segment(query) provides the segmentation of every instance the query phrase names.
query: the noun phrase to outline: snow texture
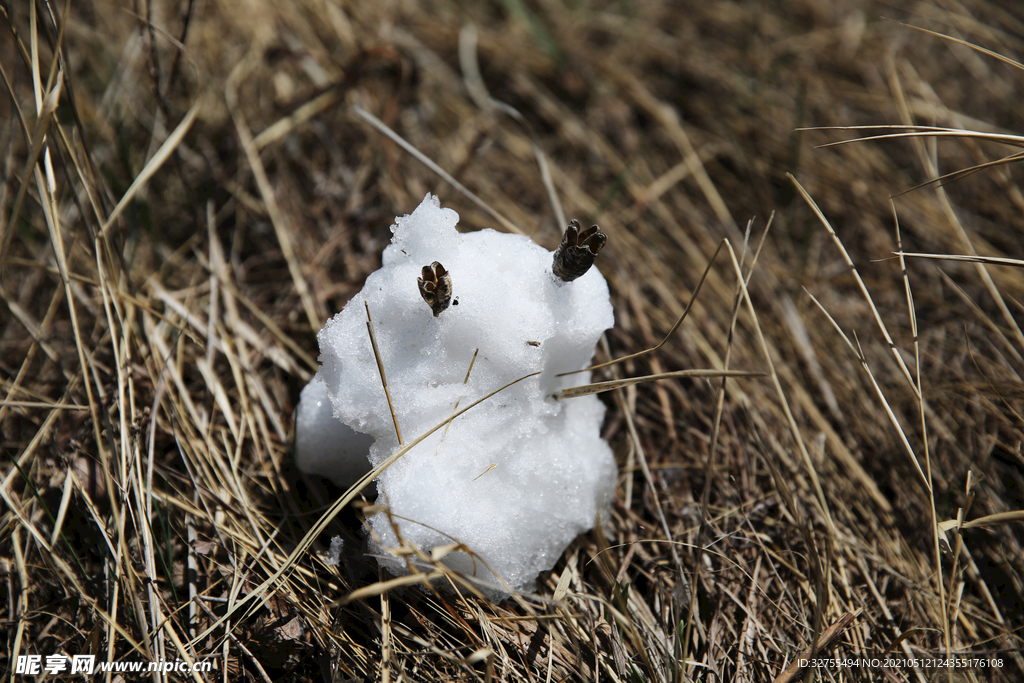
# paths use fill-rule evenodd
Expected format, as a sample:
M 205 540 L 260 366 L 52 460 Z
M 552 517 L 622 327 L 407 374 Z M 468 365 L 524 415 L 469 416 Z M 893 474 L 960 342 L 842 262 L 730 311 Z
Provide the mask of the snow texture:
M 384 251 L 382 268 L 368 277 L 362 291 L 318 333 L 321 369 L 302 395 L 297 426 L 297 461 L 303 471 L 323 474 L 346 486 L 356 477 L 355 439 L 373 440 L 368 461 L 377 466 L 399 447 L 367 331 L 364 301 L 368 303 L 399 426 L 406 443 L 451 417 L 457 401 L 461 407 L 518 378 L 539 371 L 543 374 L 518 383 L 462 415 L 407 453 L 378 478 L 378 502 L 389 507 L 393 517 L 378 514 L 370 520 L 378 560 L 396 574 L 407 571 L 405 561 L 385 552 L 399 545 L 393 524 L 404 539 L 427 551 L 460 541 L 473 551 L 447 553 L 443 562 L 455 569 L 496 584 L 485 563 L 512 589 L 531 590 L 538 573 L 552 567 L 568 544 L 608 514 L 617 471 L 611 452 L 599 433 L 605 407 L 595 396 L 559 401 L 552 397 L 559 389 L 589 382 L 589 372 L 558 378 L 556 374 L 588 367 L 599 335 L 614 324 L 607 284 L 596 267 L 569 284 L 552 275 L 552 254 L 527 238 L 488 230 L 465 234 L 456 231 L 458 215 L 429 194 L 412 214 L 395 220 L 392 243 Z M 423 267 L 438 260 L 452 276 L 453 304 L 436 318 L 421 297 L 416 283 Z M 463 384 L 475 349 L 480 349 L 467 382 Z M 344 437 L 342 427 L 358 433 Z

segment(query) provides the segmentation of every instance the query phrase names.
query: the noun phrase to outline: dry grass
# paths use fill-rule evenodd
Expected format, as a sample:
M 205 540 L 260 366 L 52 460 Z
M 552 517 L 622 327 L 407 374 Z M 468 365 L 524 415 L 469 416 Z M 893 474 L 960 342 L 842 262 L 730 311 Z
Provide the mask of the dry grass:
M 1024 680 L 1024 549 L 1019 512 L 1024 506 L 1024 335 L 1021 330 L 1024 279 L 1016 266 L 892 256 L 895 251 L 1022 259 L 1023 174 L 1013 163 L 890 197 L 949 172 L 1002 158 L 1014 150 L 991 140 L 906 138 L 815 148 L 859 133 L 798 128 L 896 124 L 1022 135 L 1020 67 L 881 17 L 937 31 L 1019 60 L 1024 53 L 1024 17 L 1008 3 L 942 0 L 894 7 L 865 0 L 707 3 L 655 0 L 600 3 L 506 0 L 493 3 L 167 0 L 81 3 L 4 1 L 0 54 L 6 93 L 1 105 L 0 333 L 3 619 L 8 654 L 94 653 L 102 660 L 211 659 L 215 669 L 205 680 L 1012 681 Z M 673 327 L 721 239 L 728 239 L 684 325 L 658 352 L 624 362 L 599 380 L 701 368 L 759 371 L 764 377 L 671 379 L 612 391 L 606 430 L 622 471 L 610 533 L 578 538 L 533 595 L 493 605 L 460 583 L 456 594 L 398 587 L 356 552 L 337 569 L 323 563 L 324 542 L 336 534 L 358 549 L 360 507 L 334 505 L 340 492 L 295 474 L 289 427 L 297 393 L 316 367 L 315 333 L 376 268 L 394 216 L 409 212 L 428 190 L 460 212 L 462 227 L 518 230 L 553 248 L 567 216 L 600 224 L 611 240 L 598 262 L 613 288 L 617 321 L 599 361 L 652 347 Z M 822 657 L 972 657 L 1001 659 L 1001 669 L 871 668 L 800 670 L 792 662 L 817 646 Z M 374 128 L 360 110 L 380 120 L 475 195 L 473 201 Z

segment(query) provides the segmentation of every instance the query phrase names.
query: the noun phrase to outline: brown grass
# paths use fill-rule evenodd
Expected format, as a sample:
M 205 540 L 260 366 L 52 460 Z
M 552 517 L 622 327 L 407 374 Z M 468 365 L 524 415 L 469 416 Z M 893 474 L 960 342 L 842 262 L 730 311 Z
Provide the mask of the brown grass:
M 818 148 L 873 132 L 801 128 L 895 124 L 1024 135 L 1019 115 L 1024 71 L 1013 64 L 901 23 L 933 30 L 1019 61 L 1024 52 L 1024 16 L 1010 4 L 976 0 L 886 4 L 866 0 L 789 2 L 412 2 L 168 0 L 78 3 L 3 1 L 0 44 L 5 96 L 0 104 L 0 295 L 2 596 L 8 666 L 21 654 L 97 654 L 99 661 L 212 660 L 215 672 L 180 680 L 1024 681 L 1024 532 L 1024 390 L 1023 280 L 1019 266 L 892 256 L 895 251 L 1024 259 L 1022 170 L 1010 163 L 899 194 L 926 181 L 1015 153 L 1007 144 L 965 137 L 892 139 Z M 608 392 L 607 434 L 622 472 L 609 532 L 579 538 L 533 594 L 495 605 L 451 577 L 457 593 L 401 588 L 361 554 L 360 505 L 334 506 L 341 493 L 293 470 L 290 429 L 297 393 L 316 369 L 316 332 L 377 266 L 394 216 L 410 212 L 428 190 L 460 213 L 462 228 L 519 230 L 552 249 L 567 218 L 600 224 L 610 243 L 597 262 L 612 286 L 617 320 L 598 361 L 650 348 L 673 327 L 721 240 L 728 239 L 686 321 L 658 352 L 629 360 L 595 380 L 704 368 L 758 371 L 765 377 L 672 379 Z M 793 661 L 813 650 L 827 658 L 973 658 L 1002 666 L 800 669 Z M 473 201 L 371 125 L 360 110 L 377 118 L 476 197 Z M 337 569 L 323 562 L 326 541 L 338 534 L 352 550 Z

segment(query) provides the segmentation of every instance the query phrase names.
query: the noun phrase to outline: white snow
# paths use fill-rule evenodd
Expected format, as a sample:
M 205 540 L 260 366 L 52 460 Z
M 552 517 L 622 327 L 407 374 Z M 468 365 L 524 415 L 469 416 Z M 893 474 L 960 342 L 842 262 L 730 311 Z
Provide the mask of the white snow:
M 392 243 L 384 251 L 382 268 L 368 277 L 364 287 L 319 333 L 321 369 L 302 395 L 296 426 L 297 463 L 303 471 L 325 475 L 347 487 L 367 465 L 356 454 L 360 439 L 370 442 L 369 463 L 379 464 L 399 447 L 367 330 L 364 301 L 368 302 L 398 424 L 406 443 L 450 417 L 458 400 L 461 407 L 511 381 L 539 370 L 542 374 L 517 384 L 467 412 L 410 451 L 378 478 L 378 503 L 389 506 L 393 520 L 379 513 L 370 520 L 380 562 L 396 573 L 405 573 L 405 561 L 385 552 L 399 544 L 391 524 L 397 525 L 403 537 L 426 551 L 456 542 L 464 543 L 513 589 L 531 590 L 538 573 L 552 567 L 571 540 L 607 516 L 617 473 L 611 451 L 599 434 L 605 407 L 595 396 L 558 401 L 551 396 L 561 388 L 589 382 L 589 372 L 560 378 L 554 375 L 588 366 L 601 333 L 614 323 L 607 285 L 596 266 L 574 282 L 564 283 L 552 274 L 552 254 L 527 238 L 488 230 L 465 234 L 456 232 L 457 215 L 429 194 L 412 214 L 395 220 Z M 436 317 L 421 297 L 417 282 L 423 267 L 438 260 L 451 276 L 453 304 Z M 448 566 L 492 582 L 494 577 L 468 554 L 454 551 L 443 559 Z M 480 349 L 467 383 L 463 384 L 476 348 Z
M 305 473 L 328 477 L 340 486 L 346 487 L 356 481 L 371 468 L 366 456 L 374 440 L 373 436 L 355 431 L 341 420 L 335 419 L 325 385 L 317 374 L 302 391 L 296 413 L 295 446 L 297 465 Z
M 340 536 L 335 536 L 331 538 L 330 545 L 328 553 L 327 564 L 331 566 L 337 566 L 340 564 L 341 554 L 343 550 L 344 542 Z

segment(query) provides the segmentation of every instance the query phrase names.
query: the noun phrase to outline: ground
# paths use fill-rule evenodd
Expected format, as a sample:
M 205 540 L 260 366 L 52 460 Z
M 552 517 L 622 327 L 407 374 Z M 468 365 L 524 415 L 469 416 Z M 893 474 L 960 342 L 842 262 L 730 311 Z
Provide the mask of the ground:
M 1015 681 L 1024 679 L 1024 464 L 1022 175 L 1014 150 L 1020 146 L 1024 14 L 1017 5 L 980 0 L 888 3 L 865 0 L 765 2 L 502 0 L 497 2 L 304 0 L 97 0 L 91 3 L 3 0 L 0 51 L 5 96 L 0 103 L 0 297 L 2 607 L 8 667 L 23 655 L 94 654 L 98 661 L 210 661 L 212 673 L 170 673 L 179 680 L 471 681 Z M 596 263 L 611 284 L 617 323 L 596 355 L 601 362 L 654 347 L 689 312 L 660 349 L 596 373 L 596 380 L 698 369 L 758 371 L 761 377 L 668 379 L 608 392 L 605 431 L 621 470 L 605 530 L 578 538 L 532 594 L 494 605 L 451 577 L 444 591 L 397 586 L 361 553 L 360 521 L 374 497 L 364 490 L 342 508 L 344 492 L 295 472 L 291 448 L 294 402 L 316 368 L 316 332 L 377 267 L 395 216 L 410 212 L 428 191 L 459 212 L 461 228 L 521 231 L 553 250 L 569 218 L 600 225 L 609 242 Z M 326 564 L 330 537 L 346 539 L 341 565 Z

